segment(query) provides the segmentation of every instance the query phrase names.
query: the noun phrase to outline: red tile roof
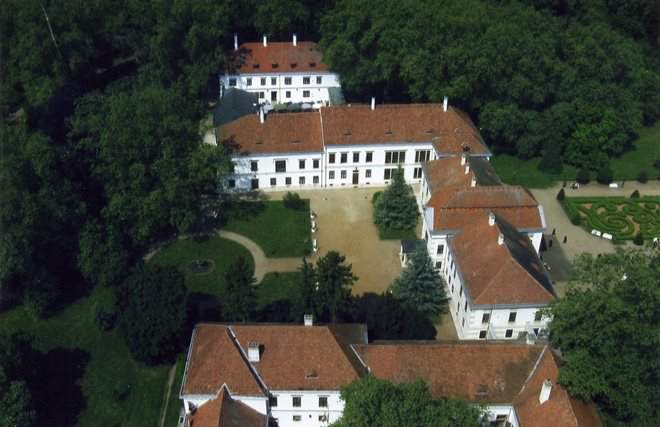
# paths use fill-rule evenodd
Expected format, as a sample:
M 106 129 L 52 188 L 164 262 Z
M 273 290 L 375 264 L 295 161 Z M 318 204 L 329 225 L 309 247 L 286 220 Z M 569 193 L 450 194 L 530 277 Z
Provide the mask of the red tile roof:
M 242 44 L 235 53 L 230 72 L 234 73 L 237 68 L 240 73 L 248 73 L 252 74 L 267 73 L 318 72 L 325 72 L 329 69 L 322 61 L 322 55 L 314 42 L 307 42 L 303 41 L 294 46 L 292 42 L 268 42 L 267 46 L 255 42 Z
M 474 176 L 474 171 L 470 170 L 466 173 L 466 164 L 461 164 L 461 156 L 455 156 L 434 160 L 423 164 L 424 177 L 432 193 L 434 193 L 440 189 L 455 188 L 457 189 L 470 187 L 472 179 Z
M 302 112 L 298 113 L 273 113 L 268 115 L 262 124 L 256 114 L 242 117 L 218 128 L 218 140 L 227 146 L 243 154 L 266 153 L 283 153 L 314 152 L 318 153 L 323 151 L 320 122 L 320 116 L 318 112 Z
M 602 424 L 595 407 L 593 403 L 586 403 L 571 397 L 565 389 L 557 383 L 560 361 L 558 357 L 550 348 L 546 346 L 540 360 L 519 394 L 514 400 L 514 404 L 518 418 L 522 426 L 549 427 L 561 426 L 566 427 L 601 427 Z M 539 398 L 542 385 L 545 379 L 551 380 L 552 388 L 548 400 L 541 404 Z
M 194 413 L 188 417 L 189 427 L 265 427 L 267 424 L 267 416 L 258 412 L 241 402 L 232 398 L 226 387 L 223 386 L 216 397 L 197 408 Z

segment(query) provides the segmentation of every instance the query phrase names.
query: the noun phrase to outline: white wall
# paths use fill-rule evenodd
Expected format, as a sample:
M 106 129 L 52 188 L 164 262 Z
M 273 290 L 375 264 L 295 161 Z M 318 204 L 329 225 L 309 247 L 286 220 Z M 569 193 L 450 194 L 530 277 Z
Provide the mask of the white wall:
M 271 394 L 278 397 L 278 402 L 277 407 L 271 407 L 271 417 L 277 419 L 279 427 L 322 427 L 327 426 L 336 421 L 340 418 L 344 407 L 344 402 L 341 400 L 339 391 L 281 391 L 271 390 Z M 323 408 L 319 407 L 319 396 L 327 396 L 328 408 Z M 301 407 L 293 407 L 293 396 L 301 396 Z M 300 416 L 302 420 L 296 421 L 292 420 L 294 416 Z M 325 421 L 320 421 L 318 417 L 325 417 Z
M 330 101 L 328 89 L 332 87 L 341 87 L 339 76 L 334 73 L 318 71 L 310 72 L 300 73 L 249 73 L 237 75 L 220 75 L 220 81 L 221 87 L 228 88 L 232 87 L 259 94 L 259 103 L 271 103 L 304 102 L 320 104 Z M 285 84 L 286 78 L 291 78 L 291 85 Z M 236 80 L 235 86 L 230 85 L 231 78 Z M 309 77 L 309 84 L 303 83 L 305 77 Z M 309 97 L 304 97 L 304 91 L 309 91 Z M 321 77 L 321 84 L 317 83 L 317 77 Z M 272 100 L 272 93 L 276 94 L 276 99 Z M 251 79 L 251 85 L 248 85 L 248 79 Z M 262 85 L 262 78 L 266 80 Z
M 497 416 L 506 416 L 506 420 L 510 423 L 512 427 L 520 427 L 515 411 L 512 405 L 500 404 L 502 405 L 486 405 L 485 409 L 485 413 L 487 417 L 489 422 L 497 420 Z
M 259 179 L 259 190 L 280 190 L 289 188 L 308 189 L 323 186 L 323 153 L 313 153 L 291 154 L 283 153 L 276 155 L 233 156 L 234 173 L 228 177 L 227 182 L 232 179 L 235 181 L 235 190 L 240 191 L 251 190 L 251 179 Z M 286 172 L 276 172 L 276 161 L 286 160 Z M 257 161 L 257 172 L 251 171 L 251 165 L 253 161 Z M 304 169 L 300 168 L 300 160 L 304 160 Z M 314 160 L 318 160 L 318 168 L 314 168 Z M 275 179 L 276 185 L 271 186 L 271 179 Z M 314 176 L 318 178 L 318 184 L 314 183 Z M 287 185 L 287 178 L 290 178 L 291 184 Z M 304 184 L 300 182 L 300 177 L 304 178 Z

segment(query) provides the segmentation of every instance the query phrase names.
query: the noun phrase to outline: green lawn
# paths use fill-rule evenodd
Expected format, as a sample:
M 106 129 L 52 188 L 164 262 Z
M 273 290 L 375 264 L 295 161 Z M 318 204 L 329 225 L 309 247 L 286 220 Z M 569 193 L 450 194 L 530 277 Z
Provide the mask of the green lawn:
M 639 138 L 633 142 L 634 149 L 624 153 L 621 157 L 612 159 L 610 163 L 615 181 L 622 180 L 635 180 L 641 171 L 646 171 L 651 179 L 658 179 L 660 171 L 653 167 L 653 163 L 660 158 L 660 121 L 653 126 L 644 128 L 640 132 Z M 548 174 L 539 170 L 538 165 L 541 159 L 537 158 L 526 160 L 520 159 L 514 156 L 504 154 L 494 155 L 491 161 L 496 171 L 504 183 L 515 185 L 522 185 L 532 188 L 547 188 L 559 181 L 574 181 L 577 174 L 576 168 L 565 164 L 561 173 L 556 175 Z M 595 179 L 595 174 L 593 174 L 592 179 Z
M 242 256 L 253 266 L 253 260 L 249 252 L 242 246 L 232 241 L 213 236 L 202 240 L 189 238 L 174 241 L 159 250 L 150 261 L 159 265 L 168 265 L 176 267 L 186 275 L 186 285 L 189 291 L 221 296 L 224 290 L 224 279 L 223 275 L 229 265 Z M 193 261 L 201 259 L 213 261 L 214 267 L 207 273 L 193 273 L 190 268 Z
M 182 352 L 177 358 L 174 380 L 171 387 L 165 419 L 165 427 L 173 427 L 177 425 L 179 413 L 182 406 L 182 402 L 179 397 L 180 390 L 184 372 L 187 354 Z
M 70 425 L 97 427 L 132 426 L 138 427 L 157 425 L 169 366 L 147 367 L 134 361 L 122 339 L 116 331 L 100 332 L 94 321 L 96 305 L 110 306 L 112 302 L 112 290 L 105 288 L 95 288 L 90 295 L 77 301 L 56 315 L 46 320 L 35 319 L 21 305 L 0 315 L 0 331 L 7 333 L 23 331 L 33 335 L 35 348 L 54 357 L 49 370 L 54 374 L 49 378 L 44 378 L 44 385 L 50 387 L 48 406 L 56 406 L 52 409 L 57 418 L 78 411 L 74 409 L 82 399 L 82 405 L 77 422 L 71 420 Z M 78 371 L 82 374 L 80 379 L 69 373 Z M 62 422 L 51 421 L 48 425 L 61 425 Z
M 311 232 L 309 200 L 304 200 L 305 204 L 304 210 L 293 210 L 285 207 L 282 201 L 248 202 L 242 202 L 230 210 L 227 222 L 221 229 L 234 232 L 244 235 L 257 243 L 264 251 L 267 257 L 301 257 L 309 253 L 311 249 Z
M 302 272 L 287 272 L 285 273 L 269 273 L 265 275 L 263 280 L 257 290 L 257 304 L 258 308 L 262 308 L 267 305 L 275 301 L 282 300 L 290 300 L 295 299 L 302 276 Z

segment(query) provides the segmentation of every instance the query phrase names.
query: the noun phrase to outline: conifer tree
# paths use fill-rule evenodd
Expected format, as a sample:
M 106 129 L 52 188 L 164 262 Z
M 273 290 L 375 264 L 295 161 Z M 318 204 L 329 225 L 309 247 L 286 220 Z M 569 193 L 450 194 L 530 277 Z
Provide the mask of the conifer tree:
M 256 297 L 254 289 L 255 279 L 252 271 L 246 260 L 241 256 L 228 269 L 225 274 L 226 289 L 223 304 L 223 317 L 229 321 L 247 321 L 251 319 L 256 302 Z
M 392 180 L 388 187 L 375 202 L 374 211 L 374 221 L 378 226 L 393 229 L 411 229 L 415 227 L 418 213 L 416 200 L 410 185 L 406 184 L 403 174 L 403 170 L 400 166 L 393 174 Z

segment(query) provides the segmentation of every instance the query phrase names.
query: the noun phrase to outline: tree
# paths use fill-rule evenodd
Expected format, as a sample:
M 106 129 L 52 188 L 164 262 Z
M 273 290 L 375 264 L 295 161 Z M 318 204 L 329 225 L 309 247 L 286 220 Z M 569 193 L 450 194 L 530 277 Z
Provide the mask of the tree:
M 590 180 L 590 173 L 588 169 L 583 168 L 577 171 L 576 181 L 581 184 L 587 184 Z
M 33 351 L 31 341 L 27 336 L 22 335 L 2 336 L 0 338 L 0 427 L 30 427 L 35 425 L 36 415 L 30 391 L 26 382 L 33 368 L 31 355 Z
M 565 200 L 565 192 L 563 187 L 562 190 L 561 188 L 557 194 L 556 199 L 561 202 Z
M 562 171 L 563 167 L 561 155 L 561 145 L 553 141 L 547 144 L 544 150 L 543 155 L 538 167 L 542 171 L 551 174 L 558 174 Z
M 183 332 L 186 312 L 186 289 L 183 275 L 173 267 L 162 267 L 140 264 L 133 270 L 119 290 L 117 301 L 117 311 L 119 315 L 119 325 L 120 331 L 133 355 L 137 360 L 150 364 L 155 364 L 168 359 L 178 351 L 179 340 Z
M 307 262 L 305 258 L 303 258 L 303 263 L 300 270 L 302 276 L 300 286 L 300 292 L 301 306 L 305 314 L 318 315 L 317 277 L 316 270 L 313 264 Z
M 223 319 L 230 321 L 246 321 L 251 320 L 256 303 L 256 297 L 254 287 L 256 280 L 254 277 L 252 269 L 244 257 L 239 257 L 234 263 L 230 265 L 224 275 L 225 283 L 225 288 L 224 297 L 222 302 L 223 310 Z
M 403 171 L 400 166 L 393 174 L 392 180 L 385 191 L 376 199 L 374 209 L 374 222 L 380 227 L 403 230 L 414 228 L 417 222 L 418 211 L 414 194 L 410 185 L 406 184 L 403 174 Z
M 566 386 L 571 394 L 586 401 L 592 400 L 598 404 L 604 412 L 629 425 L 660 425 L 657 398 L 660 389 L 658 375 L 660 369 L 660 254 L 657 250 L 645 249 L 618 249 L 614 254 L 602 254 L 597 257 L 587 254 L 580 255 L 574 263 L 575 281 L 569 285 L 566 296 L 553 302 L 550 307 L 552 318 L 550 326 L 552 343 L 562 350 L 564 362 L 560 370 L 559 382 Z
M 609 166 L 605 165 L 598 170 L 597 176 L 597 180 L 600 184 L 604 184 L 606 185 L 611 183 L 613 179 L 612 175 L 612 171 Z
M 481 413 L 479 408 L 459 399 L 446 399 L 434 400 L 426 385 L 421 381 L 410 383 L 394 384 L 368 375 L 342 388 L 341 396 L 345 403 L 344 410 L 340 419 L 333 425 L 337 427 L 363 427 L 380 426 L 384 427 L 405 426 L 435 427 L 464 426 L 480 426 Z
M 329 251 L 327 254 L 318 259 L 316 266 L 316 273 L 318 284 L 317 300 L 319 313 L 323 315 L 328 314 L 330 319 L 334 324 L 337 320 L 337 314 L 345 307 L 349 300 L 352 286 L 357 279 L 352 273 L 352 266 L 344 264 L 346 258 L 335 251 Z
M 445 284 L 439 273 L 435 269 L 425 247 L 420 245 L 411 257 L 409 263 L 402 271 L 400 275 L 394 282 L 391 287 L 393 295 L 412 307 L 429 316 L 434 316 L 446 312 L 448 299 L 445 292 Z

